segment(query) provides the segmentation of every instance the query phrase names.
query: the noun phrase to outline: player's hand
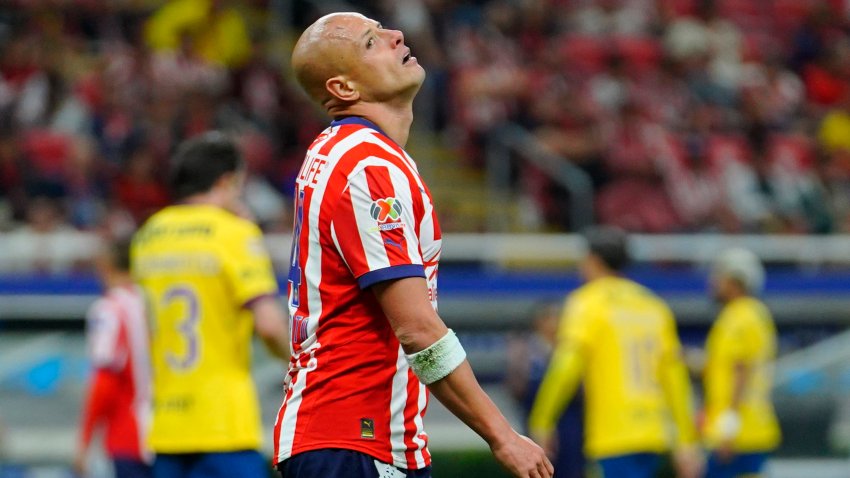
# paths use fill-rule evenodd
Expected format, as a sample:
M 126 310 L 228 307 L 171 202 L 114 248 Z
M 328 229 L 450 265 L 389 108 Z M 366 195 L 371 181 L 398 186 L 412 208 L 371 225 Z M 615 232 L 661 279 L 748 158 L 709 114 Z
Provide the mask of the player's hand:
M 674 464 L 678 478 L 697 478 L 702 477 L 704 465 L 704 457 L 701 450 L 695 446 L 685 446 L 674 450 L 673 457 Z
M 514 476 L 520 478 L 551 478 L 554 473 L 554 468 L 543 449 L 528 438 L 513 431 L 511 436 L 500 443 L 490 446 L 496 460 Z
M 735 455 L 731 440 L 726 440 L 720 444 L 717 448 L 715 452 L 718 458 L 721 463 L 729 463 L 733 460 Z
M 542 448 L 549 459 L 553 460 L 558 451 L 559 445 L 556 432 L 554 431 L 547 433 L 541 433 L 531 434 L 532 440 Z

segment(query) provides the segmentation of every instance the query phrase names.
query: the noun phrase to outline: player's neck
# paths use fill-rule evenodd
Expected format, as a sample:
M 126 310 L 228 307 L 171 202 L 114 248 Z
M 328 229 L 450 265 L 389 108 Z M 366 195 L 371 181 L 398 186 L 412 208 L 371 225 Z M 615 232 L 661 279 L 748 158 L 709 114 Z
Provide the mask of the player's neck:
M 729 291 L 726 295 L 724 303 L 727 304 L 731 303 L 743 298 L 747 297 L 747 293 L 740 291 Z
M 134 285 L 132 278 L 129 274 L 118 271 L 110 274 L 105 278 L 105 284 L 108 289 L 121 288 L 128 288 Z
M 619 273 L 610 269 L 596 266 L 586 268 L 584 272 L 587 282 L 591 282 L 602 279 L 609 278 L 615 278 L 620 277 Z
M 214 189 L 207 192 L 193 195 L 186 198 L 180 202 L 180 204 L 189 205 L 207 205 L 221 208 L 225 208 L 225 203 L 222 197 Z
M 362 117 L 374 123 L 388 136 L 399 145 L 404 148 L 408 140 L 413 119 L 412 102 L 404 102 L 399 104 L 383 103 L 360 103 L 332 112 L 333 117 L 348 116 L 357 116 Z

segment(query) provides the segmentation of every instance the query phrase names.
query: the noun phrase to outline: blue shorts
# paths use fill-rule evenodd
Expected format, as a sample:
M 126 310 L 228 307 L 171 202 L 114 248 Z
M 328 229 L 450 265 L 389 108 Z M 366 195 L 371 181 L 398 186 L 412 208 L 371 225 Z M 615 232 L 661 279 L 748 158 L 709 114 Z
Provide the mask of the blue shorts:
M 257 450 L 247 450 L 246 451 L 207 453 L 173 454 L 157 454 L 154 462 L 153 473 L 153 478 L 223 478 L 246 477 L 267 477 L 270 472 L 270 466 Z
M 599 459 L 597 461 L 602 470 L 602 476 L 605 478 L 654 478 L 658 471 L 662 462 L 662 455 L 651 453 L 632 454 L 615 456 Z
M 115 457 L 113 460 L 114 474 L 115 478 L 153 478 L 152 466 L 135 459 L 119 458 Z
M 734 478 L 743 475 L 752 475 L 761 473 L 767 460 L 767 453 L 752 453 L 735 455 L 730 462 L 721 462 L 715 453 L 712 453 L 708 460 L 705 477 L 708 478 Z
M 317 477 L 328 478 L 431 478 L 431 467 L 415 470 L 408 470 L 395 467 L 377 460 L 373 457 L 357 451 L 341 449 L 321 449 L 298 454 L 277 465 L 282 478 L 313 478 Z

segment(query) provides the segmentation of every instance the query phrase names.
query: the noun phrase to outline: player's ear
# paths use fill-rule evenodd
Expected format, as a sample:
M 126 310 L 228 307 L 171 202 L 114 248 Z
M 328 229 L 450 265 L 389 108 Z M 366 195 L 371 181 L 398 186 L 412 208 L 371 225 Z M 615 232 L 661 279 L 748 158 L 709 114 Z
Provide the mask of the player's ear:
M 327 80 L 325 86 L 331 97 L 337 100 L 348 103 L 356 101 L 360 98 L 360 93 L 355 87 L 352 81 L 343 76 L 335 76 Z

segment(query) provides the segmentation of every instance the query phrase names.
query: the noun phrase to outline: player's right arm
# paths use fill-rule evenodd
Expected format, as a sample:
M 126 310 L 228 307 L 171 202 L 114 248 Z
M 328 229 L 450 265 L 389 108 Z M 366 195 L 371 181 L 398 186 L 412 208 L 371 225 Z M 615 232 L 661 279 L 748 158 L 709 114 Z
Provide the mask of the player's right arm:
M 719 336 L 717 340 L 718 346 L 712 358 L 719 366 L 706 386 L 712 388 L 713 408 L 720 411 L 707 426 L 707 439 L 710 447 L 716 449 L 723 458 L 730 458 L 732 454 L 732 443 L 740 432 L 740 423 L 739 406 L 746 388 L 749 374 L 749 360 L 753 353 L 753 345 L 756 341 L 750 337 L 746 325 L 748 317 L 742 316 L 749 311 L 736 307 L 727 307 L 721 314 L 715 326 Z
M 226 240 L 226 246 L 223 253 L 226 272 L 238 303 L 253 313 L 255 331 L 270 353 L 284 361 L 288 361 L 290 354 L 287 318 L 278 299 L 278 289 L 271 262 L 262 240 L 262 233 L 255 225 L 245 222 L 233 228 Z
M 249 308 L 253 313 L 255 330 L 257 334 L 263 342 L 269 352 L 283 361 L 288 361 L 290 356 L 290 349 L 287 326 L 287 319 L 280 303 L 276 296 L 267 295 L 269 296 L 263 296 L 251 302 Z
M 92 306 L 87 315 L 87 341 L 89 357 L 94 368 L 93 374 L 81 415 L 79 437 L 74 459 L 74 468 L 81 475 L 85 473 L 85 460 L 95 430 L 112 412 L 115 396 L 120 392 L 122 384 L 116 369 L 122 366 L 126 356 L 120 353 L 120 323 L 104 299 L 100 299 Z
M 428 385 L 429 389 L 439 401 L 487 442 L 499 462 L 515 476 L 524 478 L 551 477 L 555 470 L 540 447 L 516 432 L 478 383 L 467 360 L 464 359 L 459 365 L 442 378 Z M 371 287 L 405 353 L 412 355 L 427 349 L 445 337 L 450 332 L 428 299 L 427 284 L 423 278 L 409 277 L 400 279 L 380 282 Z
M 551 453 L 553 452 L 551 439 L 561 415 L 578 388 L 585 367 L 584 348 L 589 342 L 592 333 L 589 306 L 578 294 L 574 294 L 566 303 L 559 327 L 558 341 L 543 380 L 535 398 L 529 417 L 529 429 L 533 438 Z
M 702 475 L 703 462 L 702 454 L 697 445 L 698 437 L 694 421 L 694 417 L 691 386 L 687 367 L 684 362 L 672 312 L 668 309 L 664 311 L 667 316 L 662 338 L 663 350 L 663 355 L 659 363 L 659 372 L 660 382 L 677 431 L 674 453 L 674 459 L 679 478 L 696 478 Z

